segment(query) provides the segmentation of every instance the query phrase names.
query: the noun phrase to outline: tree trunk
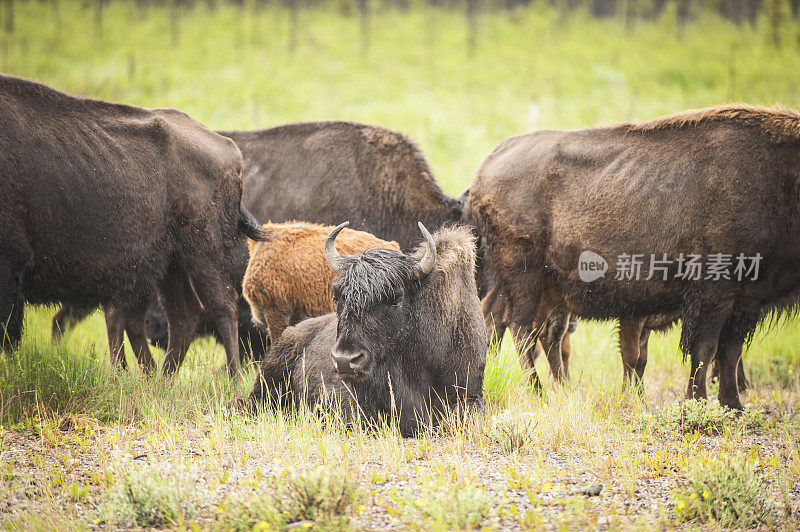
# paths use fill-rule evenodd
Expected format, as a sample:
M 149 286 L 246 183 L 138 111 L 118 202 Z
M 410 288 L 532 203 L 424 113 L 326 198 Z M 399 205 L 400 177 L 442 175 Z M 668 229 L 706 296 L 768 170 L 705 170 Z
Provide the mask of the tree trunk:
M 14 32 L 14 0 L 4 0 L 5 6 L 4 19 L 5 19 L 4 23 L 5 31 L 10 34 Z
M 171 43 L 173 47 L 179 46 L 180 40 L 180 9 L 179 0 L 171 0 L 170 5 L 170 27 Z
M 479 0 L 467 0 L 467 24 L 468 28 L 467 43 L 467 47 L 468 57 L 472 58 L 476 55 L 477 41 L 477 18 L 479 7 Z
M 299 19 L 299 0 L 289 0 L 290 16 L 290 22 L 288 48 L 290 52 L 294 52 L 297 48 L 298 43 Z
M 593 16 L 599 18 L 615 16 L 617 9 L 617 4 L 616 0 L 593 0 L 591 6 L 591 11 Z
M 98 39 L 103 40 L 103 5 L 105 0 L 95 0 L 95 26 L 96 32 Z
M 360 19 L 361 47 L 361 52 L 364 56 L 368 52 L 370 41 L 370 21 L 369 4 L 368 0 L 358 0 L 357 5 Z

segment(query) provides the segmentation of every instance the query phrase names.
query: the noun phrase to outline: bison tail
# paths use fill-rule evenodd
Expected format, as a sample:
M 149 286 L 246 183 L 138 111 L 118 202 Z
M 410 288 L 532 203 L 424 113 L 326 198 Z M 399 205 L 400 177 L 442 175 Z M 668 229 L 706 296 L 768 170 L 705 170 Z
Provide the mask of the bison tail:
M 272 236 L 273 232 L 262 227 L 254 216 L 240 204 L 238 222 L 238 227 L 241 232 L 249 238 L 256 241 L 266 241 Z

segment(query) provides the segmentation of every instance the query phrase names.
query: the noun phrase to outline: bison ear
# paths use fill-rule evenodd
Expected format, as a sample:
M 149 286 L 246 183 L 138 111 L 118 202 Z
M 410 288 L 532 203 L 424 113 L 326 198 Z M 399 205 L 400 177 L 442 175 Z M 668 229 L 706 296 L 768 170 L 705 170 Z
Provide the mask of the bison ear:
M 342 257 L 335 248 L 335 240 L 342 229 L 349 225 L 349 221 L 346 221 L 335 228 L 330 232 L 325 241 L 323 250 L 325 258 L 332 270 L 338 273 L 342 261 Z
M 418 225 L 424 237 L 426 244 L 426 250 L 424 255 L 419 261 L 412 272 L 411 279 L 414 280 L 427 276 L 433 269 L 435 265 L 437 256 L 437 252 L 435 243 L 431 235 L 422 223 L 418 221 Z

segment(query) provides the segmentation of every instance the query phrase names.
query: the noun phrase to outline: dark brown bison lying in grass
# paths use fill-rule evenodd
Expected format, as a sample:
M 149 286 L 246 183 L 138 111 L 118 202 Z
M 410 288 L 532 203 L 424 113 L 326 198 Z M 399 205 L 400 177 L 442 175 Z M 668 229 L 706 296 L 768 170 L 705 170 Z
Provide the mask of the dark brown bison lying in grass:
M 0 339 L 16 344 L 22 335 L 24 303 L 64 302 L 83 309 L 102 305 L 127 316 L 143 315 L 149 295 L 158 291 L 164 302 L 169 330 L 167 361 L 182 357 L 193 332 L 201 301 L 218 324 L 231 368 L 239 369 L 236 305 L 237 293 L 231 274 L 245 260 L 244 235 L 259 237 L 259 227 L 241 206 L 241 155 L 233 142 L 212 132 L 180 111 L 168 109 L 150 110 L 69 95 L 36 82 L 0 74 L 0 173 L 5 181 L 0 191 Z
M 356 255 L 340 256 L 333 245 L 336 236 L 345 223 L 331 232 L 325 246 L 325 256 L 338 277 L 332 287 L 337 313 L 309 319 L 287 329 L 263 360 L 248 405 L 277 400 L 287 406 L 299 401 L 325 405 L 340 404 L 346 419 L 372 422 L 396 414 L 401 434 L 413 435 L 429 420 L 434 422 L 450 408 L 481 406 L 487 339 L 474 278 L 474 238 L 467 228 L 444 228 L 431 237 L 420 223 L 426 241 L 412 256 L 385 249 L 372 249 Z
M 656 314 L 678 314 L 682 322 L 681 347 L 692 359 L 687 397 L 706 397 L 706 368 L 716 358 L 720 368 L 720 403 L 740 409 L 737 369 L 744 345 L 764 316 L 796 305 L 800 294 L 800 239 L 794 238 L 800 229 L 800 148 L 800 115 L 791 111 L 743 106 L 725 106 L 682 113 L 653 121 L 573 131 L 542 131 L 505 140 L 487 157 L 478 170 L 469 195 L 469 212 L 482 240 L 484 263 L 509 297 L 512 319 L 518 323 L 540 323 L 556 308 L 563 307 L 581 317 L 593 319 L 643 319 Z M 608 265 L 606 274 L 589 281 L 580 280 L 579 259 L 588 250 Z M 634 255 L 664 259 L 664 268 L 651 278 L 635 278 L 630 267 Z M 544 345 L 554 375 L 562 376 L 559 330 Z M 698 277 L 686 262 L 695 255 L 708 265 Z
M 330 287 L 337 275 L 328 265 L 323 254 L 323 244 L 334 227 L 304 222 L 289 222 L 280 224 L 269 223 L 262 227 L 269 236 L 268 241 L 249 244 L 250 256 L 242 287 L 243 295 L 249 304 L 254 322 L 269 334 L 273 341 L 278 339 L 286 328 L 308 318 L 330 313 L 335 311 Z M 341 252 L 349 255 L 359 253 L 371 248 L 400 249 L 396 242 L 387 242 L 365 232 L 344 228 L 338 236 L 337 245 Z

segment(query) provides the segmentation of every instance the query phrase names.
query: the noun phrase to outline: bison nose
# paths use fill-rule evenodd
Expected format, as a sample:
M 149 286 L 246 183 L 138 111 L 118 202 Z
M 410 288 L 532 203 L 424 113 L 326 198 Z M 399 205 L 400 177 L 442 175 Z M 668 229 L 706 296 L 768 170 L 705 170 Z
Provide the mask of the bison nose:
M 333 363 L 337 372 L 341 374 L 355 374 L 356 370 L 362 366 L 366 358 L 363 353 L 343 353 L 334 351 L 332 354 Z

